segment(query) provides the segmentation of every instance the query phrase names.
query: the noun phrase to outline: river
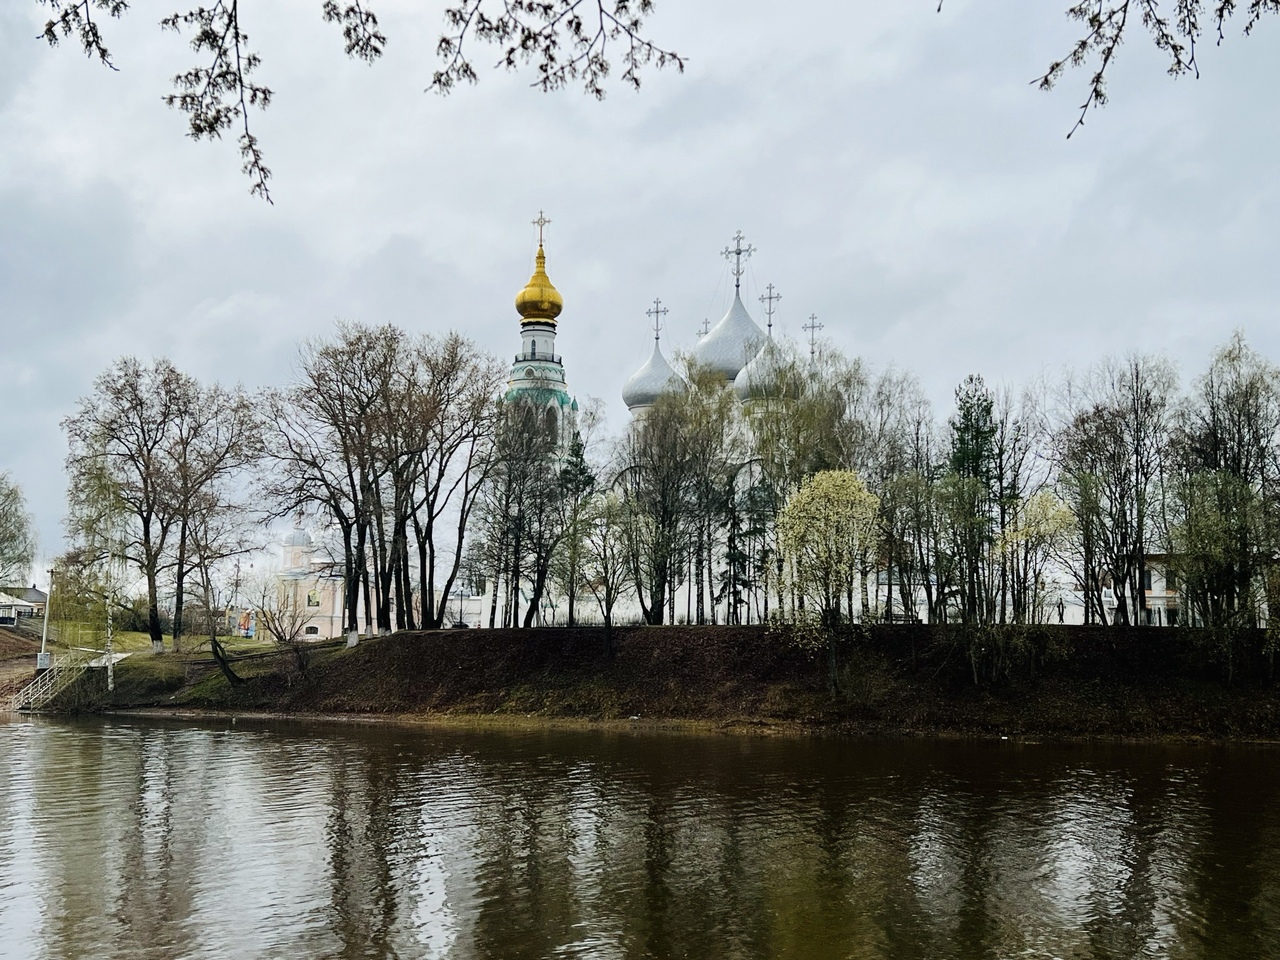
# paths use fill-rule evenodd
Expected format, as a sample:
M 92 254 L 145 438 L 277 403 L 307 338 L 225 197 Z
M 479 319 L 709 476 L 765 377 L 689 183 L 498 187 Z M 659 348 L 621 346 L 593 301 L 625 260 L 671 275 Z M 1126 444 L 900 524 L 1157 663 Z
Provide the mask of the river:
M 89 958 L 642 958 L 1257 958 L 1280 957 L 1280 749 L 1244 746 L 1060 745 L 913 740 L 802 739 L 619 732 L 507 731 L 363 724 L 34 719 L 0 722 L 0 958 Z

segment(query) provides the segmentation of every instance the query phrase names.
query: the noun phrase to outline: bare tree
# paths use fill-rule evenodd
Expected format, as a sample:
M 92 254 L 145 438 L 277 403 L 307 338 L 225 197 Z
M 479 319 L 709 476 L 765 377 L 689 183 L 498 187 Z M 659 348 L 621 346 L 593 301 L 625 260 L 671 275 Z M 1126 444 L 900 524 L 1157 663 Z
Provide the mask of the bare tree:
M 597 480 L 595 470 L 588 461 L 586 442 L 583 435 L 584 431 L 579 430 L 570 440 L 560 472 L 560 487 L 563 498 L 564 530 L 560 548 L 552 558 L 552 576 L 556 589 L 567 600 L 567 625 L 574 626 L 577 619 L 577 607 L 583 583 L 587 546 L 585 542 L 593 517 L 590 500 L 596 492 Z M 595 412 L 591 411 L 588 415 L 593 422 L 586 425 L 593 428 L 597 423 Z
M 358 486 L 351 483 L 352 476 L 341 457 L 334 455 L 333 435 L 309 415 L 309 403 L 297 403 L 299 390 L 273 391 L 265 397 L 267 426 L 266 456 L 273 468 L 261 481 L 264 499 L 272 505 L 277 516 L 294 512 L 311 512 L 335 523 L 341 541 L 345 624 L 349 643 L 354 644 L 359 636 L 358 601 L 364 557 L 363 539 L 356 536 L 362 522 Z
M 192 561 L 191 537 L 193 526 L 219 523 L 221 517 L 250 512 L 239 496 L 245 470 L 257 461 L 261 453 L 262 428 L 252 399 L 241 388 L 228 389 L 216 384 L 205 386 L 192 381 L 180 382 L 174 397 L 176 413 L 171 439 L 166 446 L 166 475 L 163 480 L 168 489 L 175 520 L 175 546 L 173 562 L 174 601 L 172 634 L 175 651 L 184 630 L 183 617 L 186 577 Z
M 666 612 L 694 514 L 697 461 L 690 435 L 689 424 L 681 397 L 665 393 L 649 408 L 642 421 L 635 423 L 621 443 L 616 486 L 626 503 L 625 530 L 631 578 L 646 623 L 658 625 L 666 622 Z
M 344 602 L 349 643 L 354 643 L 359 635 L 359 611 L 364 607 L 367 628 L 373 629 L 374 606 L 370 580 L 370 551 L 381 502 L 376 500 L 377 484 L 389 465 L 379 452 L 379 417 L 385 409 L 384 392 L 403 346 L 404 334 L 389 325 L 377 328 L 341 323 L 334 341 L 311 340 L 302 345 L 297 382 L 289 389 L 270 398 L 273 429 L 266 447 L 277 468 L 266 489 L 281 516 L 303 509 L 320 509 L 338 524 L 342 537 L 344 560 Z M 381 602 L 377 610 L 378 629 L 390 629 L 389 612 Z
M 462 569 L 468 526 L 493 462 L 493 444 L 499 416 L 499 394 L 504 370 L 495 358 L 458 334 L 448 334 L 444 339 L 430 339 L 418 350 L 419 364 L 426 374 L 429 396 L 434 397 L 435 415 L 426 425 L 426 440 L 420 454 L 421 468 L 410 515 L 416 538 L 424 627 L 440 628 L 446 620 L 448 598 Z
M 202 596 L 210 651 L 225 679 L 233 686 L 240 686 L 244 681 L 234 670 L 230 657 L 219 636 L 218 627 L 223 618 L 215 612 L 220 609 L 225 611 L 225 604 L 219 603 L 215 581 L 218 572 L 228 561 L 248 553 L 253 546 L 249 531 L 249 512 L 245 506 L 227 497 L 226 492 L 213 486 L 200 491 L 184 511 L 193 571 L 197 577 Z
M 630 570 L 628 561 L 624 511 L 628 508 L 614 492 L 603 492 L 596 495 L 589 503 L 585 518 L 583 580 L 587 588 L 595 598 L 605 625 L 606 652 L 612 655 L 613 650 L 612 636 L 614 609 L 626 591 Z
M 96 379 L 91 395 L 80 400 L 77 413 L 62 422 L 70 444 L 67 464 L 70 480 L 71 529 L 75 536 L 92 536 L 92 527 L 101 524 L 106 516 L 121 516 L 126 524 L 120 549 L 145 579 L 148 604 L 148 628 L 154 652 L 164 650 L 159 610 L 159 582 L 166 563 L 170 535 L 178 515 L 170 486 L 168 450 L 181 414 L 178 396 L 194 389 L 191 379 L 162 359 L 147 367 L 132 357 L 121 359 Z
M 1133 355 L 1121 363 L 1109 360 L 1098 365 L 1080 385 L 1068 384 L 1065 393 L 1066 422 L 1056 430 L 1055 449 L 1061 497 L 1075 515 L 1078 538 L 1079 578 L 1086 597 L 1086 619 L 1107 621 L 1101 593 L 1105 581 L 1114 590 L 1115 620 L 1122 624 L 1146 622 L 1146 560 L 1154 529 L 1159 530 L 1159 511 L 1152 508 L 1162 501 L 1161 484 L 1177 390 L 1176 371 L 1164 358 Z
M 249 596 L 258 627 L 266 632 L 276 644 L 291 654 L 297 674 L 305 676 L 308 665 L 306 629 L 315 616 L 307 607 L 303 594 L 277 576 L 266 575 L 258 578 L 250 584 Z
M 340 324 L 334 339 L 312 341 L 304 345 L 297 384 L 268 398 L 271 435 L 267 450 L 274 467 L 263 488 L 277 516 L 303 509 L 333 520 L 342 539 L 347 641 L 354 644 L 360 632 L 359 611 L 363 607 L 367 627 L 383 633 L 417 626 L 416 608 L 425 627 L 439 628 L 447 615 L 447 600 L 464 561 L 467 526 L 489 468 L 501 371 L 497 361 L 461 336 L 411 338 L 398 328 Z
M 563 461 L 557 414 L 535 397 L 516 397 L 505 400 L 501 406 L 486 499 L 485 530 L 500 551 L 499 567 L 495 572 L 495 589 L 500 585 L 504 589 L 503 624 L 509 626 L 533 626 L 548 584 L 555 552 L 566 534 L 566 490 L 562 480 Z M 529 590 L 520 620 L 526 582 Z

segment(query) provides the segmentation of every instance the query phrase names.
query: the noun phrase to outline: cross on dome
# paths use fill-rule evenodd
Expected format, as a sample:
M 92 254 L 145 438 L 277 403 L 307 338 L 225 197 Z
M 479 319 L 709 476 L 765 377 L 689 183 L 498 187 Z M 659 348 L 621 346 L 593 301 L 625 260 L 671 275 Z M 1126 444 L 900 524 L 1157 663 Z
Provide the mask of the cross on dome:
M 669 313 L 668 309 L 662 306 L 660 298 L 655 298 L 653 307 L 646 311 L 646 315 L 653 319 L 655 341 L 659 339 L 661 328 L 663 324 L 662 318 Z
M 538 227 L 539 233 L 538 243 L 540 247 L 543 245 L 543 235 L 545 226 L 550 224 L 552 221 L 546 217 L 541 209 L 538 218 L 531 223 Z
M 703 324 L 699 328 L 698 332 L 700 336 L 705 337 L 710 332 L 711 326 L 708 318 L 704 318 Z
M 811 360 L 816 356 L 816 335 L 818 331 L 824 329 L 824 325 L 817 322 L 816 314 L 811 314 L 808 323 L 801 327 L 809 333 Z
M 781 299 L 781 295 L 776 293 L 773 283 L 767 285 L 767 294 L 762 295 L 758 298 L 761 303 L 765 304 L 768 334 L 771 339 L 772 333 L 772 320 L 774 312 L 774 304 Z
M 726 247 L 722 254 L 725 258 L 734 260 L 734 265 L 731 270 L 735 280 L 735 294 L 740 290 L 740 280 L 745 271 L 743 261 L 749 258 L 756 251 L 752 245 L 743 246 L 744 236 L 740 229 L 733 238 L 734 247 Z

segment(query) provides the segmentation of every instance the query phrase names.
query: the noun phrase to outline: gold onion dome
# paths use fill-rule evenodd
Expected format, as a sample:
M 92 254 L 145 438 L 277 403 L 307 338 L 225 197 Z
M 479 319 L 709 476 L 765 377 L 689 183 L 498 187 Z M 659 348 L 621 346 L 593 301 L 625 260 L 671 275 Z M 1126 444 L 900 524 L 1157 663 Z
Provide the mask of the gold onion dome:
M 516 309 L 524 322 L 549 322 L 553 324 L 563 308 L 563 298 L 551 282 L 545 270 L 545 253 L 540 243 L 536 256 L 536 268 L 528 283 L 517 295 L 515 299 Z

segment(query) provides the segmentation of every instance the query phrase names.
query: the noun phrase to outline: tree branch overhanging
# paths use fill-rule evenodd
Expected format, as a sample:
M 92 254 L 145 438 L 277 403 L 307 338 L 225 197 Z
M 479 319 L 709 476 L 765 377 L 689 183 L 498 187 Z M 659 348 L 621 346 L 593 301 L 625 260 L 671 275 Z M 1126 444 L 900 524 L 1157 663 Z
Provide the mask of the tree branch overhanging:
M 447 94 L 460 82 L 475 83 L 478 75 L 464 51 L 469 37 L 503 48 L 496 65 L 512 70 L 523 64 L 534 64 L 538 78 L 531 84 L 546 92 L 559 89 L 581 78 L 585 91 L 599 100 L 605 96 L 604 83 L 610 73 L 609 45 L 617 41 L 625 46 L 619 61 L 625 67 L 621 81 L 637 90 L 641 85 L 641 72 L 647 65 L 660 69 L 672 65 L 682 74 L 686 59 L 675 51 L 658 46 L 643 35 L 644 18 L 653 12 L 653 0 L 579 0 L 503 0 L 501 12 L 493 17 L 484 11 L 491 6 L 490 0 L 466 0 L 445 10 L 445 20 L 451 32 L 440 39 L 436 51 L 446 65 L 435 72 L 429 90 Z
M 653 11 L 653 0 L 594 0 L 594 8 L 585 0 L 451 0 L 444 13 L 447 32 L 436 47 L 445 65 L 434 73 L 428 89 L 447 94 L 460 81 L 474 83 L 479 78 L 466 53 L 469 42 L 496 44 L 504 48 L 498 63 L 510 69 L 532 64 L 538 77 L 533 85 L 550 92 L 580 78 L 588 92 L 600 100 L 605 94 L 604 84 L 611 71 L 611 44 L 621 44 L 622 82 L 638 90 L 643 68 L 674 66 L 683 73 L 684 59 L 673 51 L 658 46 L 643 35 L 644 19 Z M 271 203 L 268 182 L 272 175 L 250 123 L 250 108 L 265 109 L 275 96 L 270 88 L 252 79 L 262 60 L 250 47 L 240 19 L 240 0 L 217 0 L 175 13 L 160 20 L 161 28 L 184 34 L 201 62 L 171 79 L 176 92 L 164 95 L 164 102 L 186 114 L 192 139 L 221 139 L 224 132 L 237 127 L 242 169 L 251 181 L 251 193 Z M 52 14 L 41 35 L 52 47 L 73 35 L 87 55 L 116 70 L 96 17 L 99 13 L 119 20 L 129 9 L 129 0 L 35 0 Z M 346 54 L 372 64 L 383 54 L 387 39 L 368 0 L 321 0 L 322 18 L 341 27 Z
M 194 139 L 218 139 L 238 121 L 240 126 L 239 147 L 243 162 L 242 170 L 252 181 L 251 193 L 271 202 L 267 181 L 272 176 L 249 124 L 249 107 L 264 109 L 270 104 L 273 95 L 270 88 L 253 82 L 250 77 L 260 64 L 260 56 L 248 48 L 248 38 L 241 28 L 238 0 L 217 0 L 212 6 L 170 15 L 161 21 L 162 29 L 190 33 L 190 45 L 197 54 L 209 57 L 207 65 L 197 66 L 175 76 L 172 82 L 177 91 L 162 98 L 168 106 L 177 108 L 188 116 L 190 136 Z
M 1245 17 L 1244 34 L 1249 36 L 1264 15 L 1280 13 L 1280 0 L 1250 0 L 1242 6 L 1239 0 L 1078 0 L 1066 10 L 1066 17 L 1083 25 L 1083 34 L 1062 58 L 1052 61 L 1044 73 L 1031 82 L 1043 90 L 1050 90 L 1058 83 L 1067 68 L 1092 67 L 1079 115 L 1068 133 L 1068 139 L 1082 126 L 1089 112 L 1108 102 L 1107 79 L 1121 45 L 1139 22 L 1157 49 L 1168 57 L 1167 73 L 1173 77 L 1189 75 L 1199 78 L 1197 47 L 1203 33 L 1205 16 L 1210 18 L 1217 44 L 1224 42 L 1226 23 L 1240 11 Z M 937 8 L 940 12 L 946 0 L 939 0 Z

